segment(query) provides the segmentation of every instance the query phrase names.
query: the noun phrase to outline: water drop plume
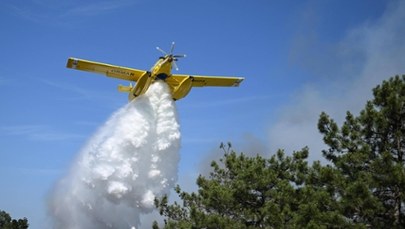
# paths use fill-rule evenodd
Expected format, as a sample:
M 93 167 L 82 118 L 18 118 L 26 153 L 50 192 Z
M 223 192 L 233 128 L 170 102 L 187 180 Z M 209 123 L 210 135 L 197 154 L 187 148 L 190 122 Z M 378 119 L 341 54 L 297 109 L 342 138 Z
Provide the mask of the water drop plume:
M 140 215 L 151 212 L 154 208 L 154 198 L 169 192 L 176 182 L 179 158 L 180 136 L 180 129 L 177 119 L 176 109 L 167 85 L 163 81 L 152 84 L 147 92 L 123 107 L 113 114 L 106 123 L 102 126 L 81 151 L 77 159 L 72 166 L 69 174 L 56 185 L 49 202 L 49 211 L 52 218 L 53 228 L 66 228 L 73 229 L 86 228 L 90 229 L 117 228 L 141 228 Z

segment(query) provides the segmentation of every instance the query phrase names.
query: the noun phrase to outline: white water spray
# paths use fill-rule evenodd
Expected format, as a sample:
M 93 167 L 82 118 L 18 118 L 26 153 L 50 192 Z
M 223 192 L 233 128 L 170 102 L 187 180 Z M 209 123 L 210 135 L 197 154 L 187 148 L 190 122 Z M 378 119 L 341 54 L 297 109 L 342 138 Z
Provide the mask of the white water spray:
M 56 186 L 50 204 L 50 212 L 54 220 L 54 228 L 67 228 L 71 229 L 88 228 L 137 228 L 141 225 L 139 219 L 141 215 L 152 211 L 154 207 L 154 198 L 169 192 L 177 179 L 177 170 L 179 158 L 180 133 L 175 106 L 168 88 L 164 82 L 155 82 L 146 93 L 117 111 L 106 123 L 90 140 L 86 147 L 82 150 L 69 175 Z

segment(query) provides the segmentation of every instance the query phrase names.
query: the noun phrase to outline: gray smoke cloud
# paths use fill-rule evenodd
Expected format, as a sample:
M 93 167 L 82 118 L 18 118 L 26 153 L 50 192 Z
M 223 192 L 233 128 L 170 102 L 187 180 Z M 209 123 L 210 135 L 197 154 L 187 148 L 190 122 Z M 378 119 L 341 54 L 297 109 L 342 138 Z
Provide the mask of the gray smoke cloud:
M 291 103 L 283 108 L 279 115 L 279 119 L 269 130 L 269 141 L 273 152 L 280 147 L 290 153 L 305 146 L 309 146 L 311 151 L 310 158 L 314 160 L 322 159 L 321 150 L 325 148 L 322 138 L 317 129 L 317 121 L 321 112 L 325 111 L 338 122 L 342 122 L 347 111 L 357 114 L 372 96 L 372 89 L 386 79 L 398 74 L 405 74 L 405 1 L 391 1 L 379 19 L 372 22 L 368 22 L 348 30 L 343 38 L 335 43 L 324 44 L 312 36 L 307 38 L 303 36 L 299 37 L 292 46 L 291 57 L 305 70 L 310 73 L 313 80 L 296 93 Z M 304 28 L 312 28 L 311 23 L 307 23 Z
M 137 228 L 141 226 L 140 218 L 154 209 L 154 198 L 168 193 L 173 187 L 178 177 L 177 173 L 179 160 L 180 134 L 180 128 L 177 118 L 176 109 L 168 87 L 164 82 L 155 82 L 149 89 L 145 95 L 141 96 L 117 111 L 96 133 L 82 150 L 73 165 L 69 174 L 57 184 L 50 200 L 49 207 L 50 214 L 53 219 L 53 228 L 66 228 L 73 229 L 86 228 L 90 229 L 117 228 Z

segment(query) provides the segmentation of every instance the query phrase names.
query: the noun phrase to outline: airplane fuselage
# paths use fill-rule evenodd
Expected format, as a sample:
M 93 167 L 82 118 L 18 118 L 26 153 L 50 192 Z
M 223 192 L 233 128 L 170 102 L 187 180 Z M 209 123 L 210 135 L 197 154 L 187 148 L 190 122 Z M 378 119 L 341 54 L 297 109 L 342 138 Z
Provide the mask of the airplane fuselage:
M 164 57 L 160 57 L 159 59 L 151 69 L 151 71 L 150 69 L 151 75 L 154 80 L 159 79 L 164 80 L 171 75 L 172 64 L 173 58 L 171 57 L 166 57 L 168 56 Z
M 169 86 L 171 90 L 174 101 L 180 99 L 184 97 L 188 94 L 192 87 L 192 82 L 195 78 L 192 76 L 187 76 L 180 78 L 182 79 L 177 78 L 173 78 L 171 73 L 172 65 L 175 60 L 172 56 L 168 55 L 160 58 L 151 69 L 150 71 L 144 73 L 138 80 L 136 86 L 130 89 L 129 100 L 131 100 L 140 95 L 145 93 L 151 84 L 156 80 L 162 80 L 166 82 Z

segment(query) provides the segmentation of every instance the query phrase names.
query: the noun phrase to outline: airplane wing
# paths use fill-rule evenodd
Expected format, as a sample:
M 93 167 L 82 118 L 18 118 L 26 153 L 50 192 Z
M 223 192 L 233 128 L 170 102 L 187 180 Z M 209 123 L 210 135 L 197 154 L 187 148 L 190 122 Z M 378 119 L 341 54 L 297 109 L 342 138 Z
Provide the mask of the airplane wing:
M 131 81 L 136 81 L 143 75 L 148 71 L 146 71 L 113 65 L 86 60 L 75 58 L 69 58 L 67 64 L 67 68 L 69 68 L 96 73 L 103 74 L 107 76 Z
M 175 81 L 180 82 L 185 78 L 190 77 L 192 77 L 192 86 L 195 87 L 213 86 L 228 87 L 236 87 L 245 79 L 242 77 L 234 77 L 214 76 L 207 76 L 191 75 L 187 75 L 173 74 L 169 79 L 173 77 Z

